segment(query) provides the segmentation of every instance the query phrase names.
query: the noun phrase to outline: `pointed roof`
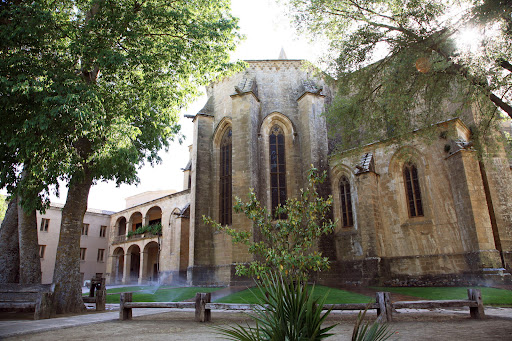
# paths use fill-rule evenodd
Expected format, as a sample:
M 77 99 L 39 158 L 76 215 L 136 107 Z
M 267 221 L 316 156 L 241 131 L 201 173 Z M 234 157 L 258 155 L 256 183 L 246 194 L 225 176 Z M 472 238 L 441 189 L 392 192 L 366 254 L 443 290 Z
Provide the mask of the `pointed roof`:
M 285 52 L 283 47 L 282 46 L 278 59 L 288 59 Z

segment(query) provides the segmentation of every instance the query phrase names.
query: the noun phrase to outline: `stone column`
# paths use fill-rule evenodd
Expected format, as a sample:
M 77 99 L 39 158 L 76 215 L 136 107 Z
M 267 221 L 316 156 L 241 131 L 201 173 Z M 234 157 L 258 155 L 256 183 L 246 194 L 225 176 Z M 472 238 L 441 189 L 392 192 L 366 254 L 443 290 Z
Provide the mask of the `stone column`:
M 233 126 L 232 145 L 232 198 L 238 197 L 243 201 L 247 201 L 250 188 L 256 189 L 259 169 L 258 146 L 258 139 L 259 117 L 260 104 L 259 100 L 252 91 L 248 91 L 231 96 L 232 100 L 232 122 Z M 248 251 L 247 246 L 238 245 L 232 248 L 231 257 L 231 264 L 247 262 L 252 260 L 252 256 Z M 237 213 L 233 212 L 232 223 L 233 228 L 240 230 L 250 230 L 253 228 L 252 223 L 243 213 Z M 231 273 L 231 283 L 241 279 L 234 275 L 232 268 Z
M 213 277 L 213 228 L 204 224 L 202 218 L 203 215 L 208 216 L 212 214 L 209 210 L 211 201 L 212 185 L 211 172 L 211 139 L 213 132 L 213 116 L 199 113 L 194 119 L 194 135 L 192 158 L 192 176 L 190 198 L 190 214 L 189 265 L 187 271 L 187 280 L 190 285 L 202 285 L 209 284 Z
M 365 198 L 362 200 L 357 200 L 355 204 L 357 208 L 354 213 L 357 220 L 357 228 L 363 253 L 363 261 L 362 274 L 365 279 L 370 280 L 378 275 L 379 271 L 379 257 L 380 253 L 376 242 L 377 234 L 381 227 L 381 218 L 378 181 L 378 174 L 370 171 L 356 175 L 356 190 L 357 198 Z
M 124 257 L 124 266 L 123 273 L 122 284 L 129 284 L 130 282 L 130 275 L 131 257 L 131 253 L 129 253 L 127 252 Z
M 468 253 L 467 259 L 471 269 L 476 270 L 484 268 L 490 268 L 501 267 L 501 261 L 499 253 L 496 249 L 494 238 L 492 232 L 492 227 L 481 173 L 477 158 L 474 151 L 462 149 L 446 158 L 449 167 L 450 181 L 455 204 L 455 208 L 463 246 Z
M 146 251 L 142 251 L 144 252 L 140 252 L 140 260 L 139 273 L 138 284 L 141 285 L 145 283 L 148 280 L 147 275 L 147 270 L 148 256 Z
M 307 179 L 306 174 L 312 165 L 321 170 L 327 170 L 328 164 L 327 156 L 328 152 L 327 130 L 324 116 L 322 114 L 324 111 L 324 96 L 319 93 L 304 92 L 302 96 L 297 101 L 300 118 L 301 144 L 301 156 L 304 174 L 303 177 L 305 184 Z

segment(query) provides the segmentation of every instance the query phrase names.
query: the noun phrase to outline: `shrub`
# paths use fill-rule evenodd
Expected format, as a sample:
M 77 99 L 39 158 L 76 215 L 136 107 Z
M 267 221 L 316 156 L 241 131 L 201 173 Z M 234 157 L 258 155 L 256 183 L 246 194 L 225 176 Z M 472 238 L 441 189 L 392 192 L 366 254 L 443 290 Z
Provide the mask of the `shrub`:
M 250 341 L 257 340 L 287 340 L 291 341 L 308 340 L 322 340 L 332 335 L 329 331 L 336 325 L 322 328 L 322 324 L 331 311 L 321 312 L 327 295 L 319 299 L 313 299 L 314 286 L 309 289 L 306 283 L 286 280 L 280 274 L 270 273 L 262 275 L 262 283 L 257 286 L 262 295 L 256 295 L 259 304 L 249 316 L 256 322 L 256 327 L 244 326 L 238 324 L 234 327 L 216 327 L 218 332 L 229 339 Z
M 154 235 L 161 235 L 162 233 L 162 224 L 160 223 L 156 223 L 158 224 L 154 224 L 142 226 L 138 228 L 134 231 L 129 231 L 127 235 L 129 237 L 133 236 L 134 235 L 138 235 L 146 233 L 150 233 Z

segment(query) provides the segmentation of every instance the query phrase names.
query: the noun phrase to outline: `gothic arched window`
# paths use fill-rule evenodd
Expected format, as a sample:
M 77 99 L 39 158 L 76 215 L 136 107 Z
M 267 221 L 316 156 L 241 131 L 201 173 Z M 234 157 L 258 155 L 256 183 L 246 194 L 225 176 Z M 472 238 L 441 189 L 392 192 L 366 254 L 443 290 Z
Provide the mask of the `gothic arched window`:
M 405 165 L 403 170 L 405 185 L 408 209 L 410 217 L 416 217 L 423 216 L 423 210 L 421 196 L 420 186 L 419 182 L 417 169 L 415 165 L 410 163 Z
M 286 182 L 285 144 L 285 140 L 284 133 L 281 127 L 276 125 L 271 128 L 269 138 L 270 173 L 271 197 L 271 201 L 272 215 L 275 216 L 278 205 L 284 205 L 287 199 Z M 284 219 L 286 215 L 280 215 L 277 219 Z
M 231 225 L 232 221 L 232 130 L 228 129 L 224 134 L 221 141 L 220 146 L 220 202 L 219 218 L 221 225 Z
M 342 223 L 342 227 L 353 227 L 353 215 L 351 197 L 350 183 L 346 176 L 343 176 L 340 181 L 340 201 L 341 205 Z

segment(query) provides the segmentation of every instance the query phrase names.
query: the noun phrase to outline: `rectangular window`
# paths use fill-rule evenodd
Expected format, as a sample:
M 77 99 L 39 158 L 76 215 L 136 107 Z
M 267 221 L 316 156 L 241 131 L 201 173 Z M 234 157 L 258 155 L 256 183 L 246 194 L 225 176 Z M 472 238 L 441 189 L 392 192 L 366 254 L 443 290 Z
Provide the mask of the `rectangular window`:
M 96 273 L 95 276 L 97 278 L 102 278 L 103 277 L 103 273 Z
M 99 236 L 103 238 L 107 236 L 106 235 L 107 226 L 101 226 L 100 229 L 100 234 Z
M 81 261 L 85 261 L 86 252 L 86 248 L 80 248 L 80 259 Z
M 46 245 L 39 245 L 39 254 L 40 258 L 44 258 Z
M 88 234 L 89 228 L 89 224 L 83 224 L 82 227 L 81 235 L 83 236 L 87 236 Z
M 102 249 L 98 249 L 97 260 L 97 262 L 103 262 L 104 260 L 104 251 L 106 250 Z
M 48 232 L 49 225 L 50 219 L 44 218 L 41 219 L 40 231 L 47 232 Z

